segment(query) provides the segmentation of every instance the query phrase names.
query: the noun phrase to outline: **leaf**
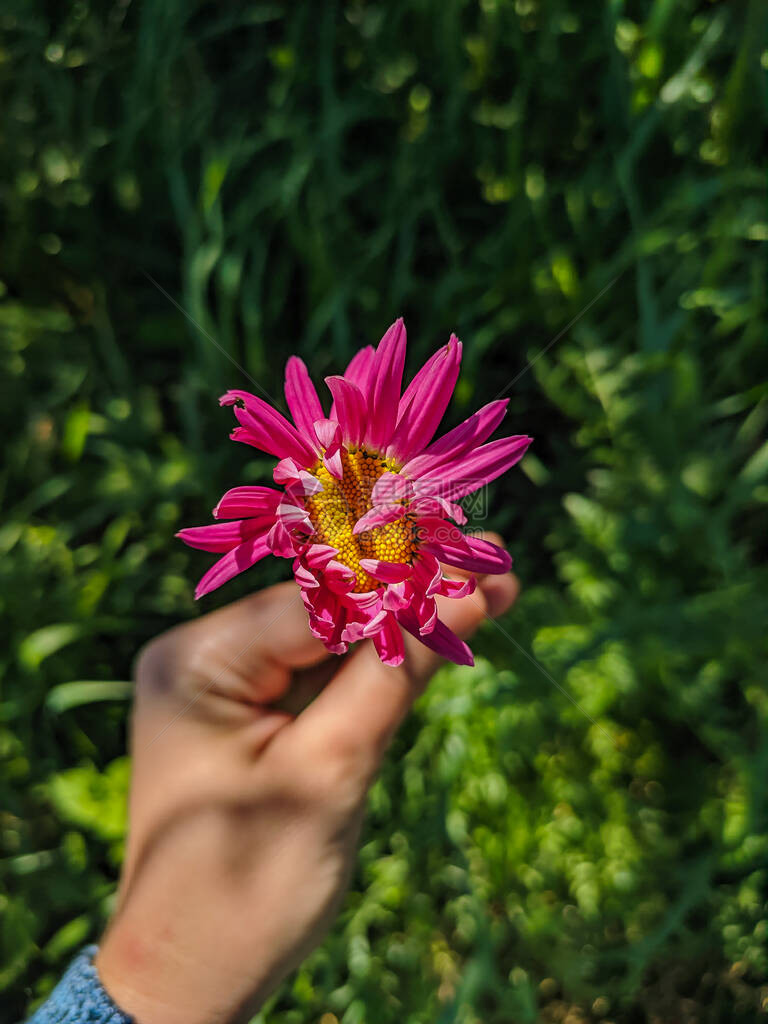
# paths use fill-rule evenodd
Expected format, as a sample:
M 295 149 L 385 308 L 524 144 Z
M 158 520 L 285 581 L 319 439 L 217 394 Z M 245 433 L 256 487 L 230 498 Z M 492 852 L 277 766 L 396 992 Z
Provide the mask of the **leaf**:
M 57 714 L 85 704 L 113 700 L 129 700 L 133 691 L 133 684 L 129 681 L 72 681 L 58 685 L 51 689 L 47 695 L 45 703 L 47 708 Z
M 768 471 L 768 441 L 766 441 L 750 458 L 741 470 L 740 476 L 749 483 L 755 483 L 765 475 Z
M 88 829 L 101 838 L 108 840 L 120 839 L 125 833 L 127 810 L 127 799 L 130 769 L 130 760 L 126 756 L 112 761 L 102 773 L 92 764 L 65 770 L 53 776 L 49 783 L 49 795 L 54 806 L 62 819 Z
M 58 623 L 43 627 L 31 633 L 20 643 L 18 654 L 20 664 L 29 671 L 34 671 L 41 665 L 44 660 L 57 651 L 79 639 L 84 634 L 83 626 L 76 623 Z
M 91 417 L 89 403 L 81 402 L 74 406 L 67 417 L 65 424 L 63 437 L 61 442 L 62 452 L 69 461 L 76 462 L 81 457 L 89 430 Z
M 90 917 L 85 913 L 66 923 L 56 932 L 43 948 L 43 956 L 50 962 L 56 962 L 62 957 L 72 952 L 83 944 L 88 937 L 92 924 Z
M 203 174 L 202 189 L 202 202 L 203 208 L 206 213 L 210 212 L 220 192 L 227 173 L 227 161 L 220 158 L 211 160 L 206 166 Z

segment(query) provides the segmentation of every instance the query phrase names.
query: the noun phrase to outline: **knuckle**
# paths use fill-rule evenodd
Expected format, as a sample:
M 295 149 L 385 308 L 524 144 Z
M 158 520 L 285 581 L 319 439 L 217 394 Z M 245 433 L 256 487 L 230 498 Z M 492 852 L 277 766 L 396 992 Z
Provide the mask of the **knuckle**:
M 339 740 L 332 745 L 312 767 L 309 773 L 309 785 L 320 801 L 329 801 L 336 805 L 357 801 L 366 791 L 378 768 L 378 758 L 375 750 L 369 749 L 363 744 Z
M 309 790 L 313 797 L 320 801 L 333 801 L 341 791 L 349 785 L 350 777 L 345 764 L 338 757 L 325 757 L 320 765 L 315 765 L 308 774 L 306 779 Z
M 162 688 L 164 679 L 167 679 L 170 660 L 170 646 L 169 638 L 170 634 L 166 633 L 152 639 L 141 647 L 134 661 L 133 672 L 137 691 L 143 692 L 156 690 Z
M 337 760 L 329 758 L 302 771 L 296 780 L 299 790 L 309 809 L 323 813 L 331 807 L 337 805 L 342 796 L 352 788 L 350 776 L 345 773 Z

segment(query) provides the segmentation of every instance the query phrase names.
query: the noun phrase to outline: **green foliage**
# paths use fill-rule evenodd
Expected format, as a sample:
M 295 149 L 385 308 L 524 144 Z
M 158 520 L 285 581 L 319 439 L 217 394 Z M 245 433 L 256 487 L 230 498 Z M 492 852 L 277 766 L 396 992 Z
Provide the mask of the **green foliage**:
M 515 612 L 477 637 L 477 670 L 444 669 L 408 721 L 374 790 L 357 874 L 338 927 L 258 1017 L 266 1022 L 504 1024 L 514 1021 L 752 1021 L 765 1012 L 768 981 L 768 699 L 766 692 L 768 417 L 764 244 L 768 233 L 759 151 L 764 128 L 766 25 L 762 3 L 491 0 L 457 2 L 215 5 L 165 0 L 48 6 L 11 0 L 0 17 L 4 238 L 0 259 L 0 348 L 4 450 L 0 536 L 0 609 L 6 641 L 0 654 L 0 987 L 9 1021 L 45 995 L 73 952 L 104 927 L 121 856 L 128 764 L 124 757 L 131 662 L 143 640 L 195 611 L 191 586 L 208 561 L 172 540 L 178 526 L 201 521 L 225 487 L 269 478 L 270 464 L 225 441 L 229 423 L 214 401 L 223 388 L 253 380 L 275 396 L 286 356 L 298 350 L 320 378 L 403 313 L 410 328 L 412 367 L 455 328 L 465 342 L 466 362 L 451 415 L 454 421 L 505 389 L 512 428 L 536 435 L 532 454 L 492 492 L 490 524 L 507 536 L 526 590 Z M 276 561 L 245 575 L 207 607 L 280 578 Z

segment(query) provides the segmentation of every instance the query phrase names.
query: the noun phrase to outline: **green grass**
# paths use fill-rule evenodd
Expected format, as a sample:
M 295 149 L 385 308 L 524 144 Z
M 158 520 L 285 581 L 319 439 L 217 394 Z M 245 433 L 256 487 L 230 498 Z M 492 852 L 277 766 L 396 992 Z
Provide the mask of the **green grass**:
M 506 1 L 207 5 L 168 0 L 60 6 L 11 0 L 0 17 L 1 202 L 0 319 L 3 442 L 0 604 L 5 642 L 0 657 L 0 991 L 9 1022 L 43 998 L 77 947 L 98 936 L 110 908 L 124 835 L 126 692 L 133 654 L 147 637 L 196 612 L 191 589 L 209 560 L 172 539 L 179 526 L 202 522 L 224 488 L 269 477 L 270 463 L 225 440 L 230 425 L 215 399 L 228 386 L 248 386 L 245 371 L 276 396 L 286 356 L 298 351 L 319 379 L 403 313 L 410 333 L 410 368 L 456 330 L 466 348 L 451 424 L 509 386 L 511 430 L 536 436 L 523 467 L 493 487 L 489 524 L 506 535 L 526 591 L 516 611 L 477 637 L 478 670 L 443 670 L 401 733 L 376 786 L 353 889 L 334 932 L 258 1018 L 300 1024 L 331 1012 L 342 1024 L 757 1020 L 768 989 L 768 758 L 766 508 L 768 500 L 765 175 L 759 159 L 764 135 L 768 38 L 762 3 Z M 282 577 L 284 564 L 266 563 L 205 602 L 208 608 Z

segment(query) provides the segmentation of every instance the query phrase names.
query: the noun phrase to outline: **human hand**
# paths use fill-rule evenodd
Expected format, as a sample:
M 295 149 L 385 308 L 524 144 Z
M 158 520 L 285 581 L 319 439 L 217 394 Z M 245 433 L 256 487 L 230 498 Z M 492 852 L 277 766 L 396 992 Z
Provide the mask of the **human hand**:
M 345 658 L 330 657 L 320 641 L 311 636 L 298 590 L 292 582 L 275 586 L 171 630 L 151 642 L 138 657 L 132 735 L 133 766 L 129 835 L 116 915 L 106 934 L 96 960 L 103 983 L 115 1001 L 141 1024 L 227 1024 L 247 1019 L 319 941 L 331 923 L 347 885 L 368 790 L 392 736 L 441 659 L 406 635 L 406 660 L 397 668 L 383 666 L 368 641 Z M 457 600 L 438 599 L 441 617 L 459 636 L 468 637 L 486 615 L 497 616 L 509 607 L 519 591 L 514 575 L 481 577 L 473 595 Z

